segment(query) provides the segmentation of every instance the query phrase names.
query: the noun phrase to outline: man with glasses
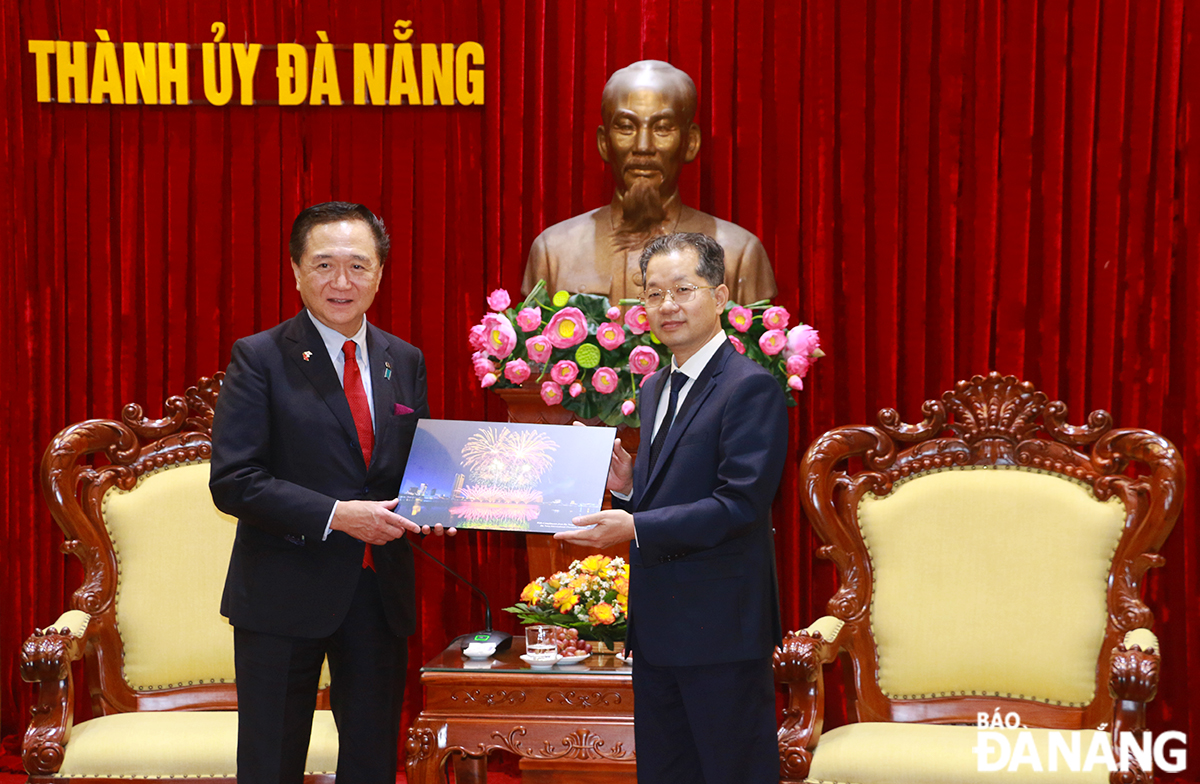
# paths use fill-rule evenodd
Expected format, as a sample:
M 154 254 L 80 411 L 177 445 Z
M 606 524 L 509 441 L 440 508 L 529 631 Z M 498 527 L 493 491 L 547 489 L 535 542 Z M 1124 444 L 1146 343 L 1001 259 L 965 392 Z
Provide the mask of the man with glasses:
M 638 263 L 646 283 L 643 298 L 654 334 L 672 351 L 672 363 L 652 376 L 641 389 L 642 438 L 635 463 L 616 440 L 607 487 L 614 492 L 614 509 L 576 518 L 576 530 L 555 534 L 556 538 L 599 548 L 631 541 L 628 646 L 634 652 L 635 728 L 639 781 L 720 784 L 779 782 L 771 654 L 782 638 L 770 508 L 781 477 L 789 437 L 785 398 L 772 374 L 736 352 L 721 329 L 720 316 L 728 297 L 721 245 L 707 235 L 690 233 L 659 237 L 647 246 Z

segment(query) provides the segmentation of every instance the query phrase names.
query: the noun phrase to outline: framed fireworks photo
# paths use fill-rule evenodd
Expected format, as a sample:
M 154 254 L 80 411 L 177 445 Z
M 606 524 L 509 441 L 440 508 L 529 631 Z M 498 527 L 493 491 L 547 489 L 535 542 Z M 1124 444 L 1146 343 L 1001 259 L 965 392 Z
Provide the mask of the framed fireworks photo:
M 601 510 L 616 428 L 441 420 L 421 420 L 418 425 L 404 476 L 396 512 L 421 525 L 550 534 L 573 528 L 572 518 Z

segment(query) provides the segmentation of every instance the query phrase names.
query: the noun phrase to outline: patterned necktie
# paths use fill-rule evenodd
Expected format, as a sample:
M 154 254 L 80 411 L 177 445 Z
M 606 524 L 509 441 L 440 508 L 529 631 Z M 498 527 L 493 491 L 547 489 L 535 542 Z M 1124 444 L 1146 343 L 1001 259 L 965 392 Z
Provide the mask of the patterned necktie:
M 343 346 L 345 361 L 343 380 L 344 389 L 351 411 L 359 438 L 365 465 L 369 467 L 374 443 L 374 436 L 369 407 L 356 356 L 356 342 L 347 339 Z M 367 544 L 364 551 L 362 566 L 374 570 L 374 563 L 371 545 Z
M 651 444 L 650 457 L 650 470 L 652 471 L 656 465 L 659 456 L 666 441 L 675 416 L 680 390 L 688 380 L 688 376 L 678 371 L 672 371 L 670 378 L 671 387 L 668 407 L 663 420 Z

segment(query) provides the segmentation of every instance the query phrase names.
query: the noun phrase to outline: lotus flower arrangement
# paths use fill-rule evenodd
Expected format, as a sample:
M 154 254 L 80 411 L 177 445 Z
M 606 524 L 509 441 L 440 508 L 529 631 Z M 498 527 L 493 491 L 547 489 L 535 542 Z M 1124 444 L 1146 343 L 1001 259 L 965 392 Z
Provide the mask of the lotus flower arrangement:
M 523 624 L 546 624 L 577 629 L 581 639 L 601 641 L 610 646 L 625 639 L 627 625 L 629 568 L 623 559 L 594 554 L 573 562 L 566 571 L 538 578 L 526 585 L 517 604 L 503 610 L 517 615 Z
M 506 290 L 497 289 L 486 298 L 490 311 L 468 333 L 474 371 L 482 387 L 509 388 L 526 385 L 536 388 L 547 405 L 562 405 L 582 419 L 597 418 L 610 426 L 640 427 L 635 401 L 638 389 L 648 376 L 670 360 L 670 352 L 650 331 L 648 314 L 638 300 L 624 300 L 612 307 L 605 296 L 560 291 L 550 296 L 541 280 L 523 302 L 513 302 Z M 744 306 L 728 302 L 721 323 L 735 349 L 762 365 L 777 378 L 790 406 L 796 404 L 794 393 L 803 389 L 803 380 L 814 361 L 823 355 L 817 331 L 804 323 L 788 328 L 791 316 L 785 308 L 763 301 Z

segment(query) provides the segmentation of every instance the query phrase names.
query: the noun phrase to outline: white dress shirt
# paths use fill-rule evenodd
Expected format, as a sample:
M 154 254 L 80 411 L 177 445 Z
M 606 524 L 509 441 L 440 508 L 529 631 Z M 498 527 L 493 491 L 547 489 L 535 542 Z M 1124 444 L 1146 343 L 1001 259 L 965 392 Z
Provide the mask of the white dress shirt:
M 344 387 L 345 357 L 343 347 L 346 340 L 353 340 L 356 345 L 356 357 L 359 367 L 360 375 L 370 410 L 372 427 L 374 431 L 375 414 L 372 390 L 372 384 L 367 345 L 367 321 L 364 315 L 359 330 L 352 336 L 348 338 L 336 330 L 320 322 L 309 310 L 308 315 L 320 334 L 340 380 Z M 340 500 L 335 500 L 322 539 L 326 539 L 330 533 L 332 521 Z
M 678 394 L 675 416 L 683 409 L 684 401 L 694 385 L 695 381 L 721 346 L 728 339 L 724 331 L 719 331 L 681 366 L 677 365 L 674 355 L 671 361 L 671 373 L 682 373 L 687 378 Z M 656 409 L 655 421 L 650 436 L 651 443 L 664 423 L 670 399 L 670 383 L 664 383 Z M 627 501 L 631 498 L 632 494 L 628 495 L 614 492 L 614 496 Z M 636 516 L 635 516 L 634 540 L 637 544 Z

